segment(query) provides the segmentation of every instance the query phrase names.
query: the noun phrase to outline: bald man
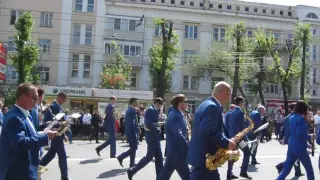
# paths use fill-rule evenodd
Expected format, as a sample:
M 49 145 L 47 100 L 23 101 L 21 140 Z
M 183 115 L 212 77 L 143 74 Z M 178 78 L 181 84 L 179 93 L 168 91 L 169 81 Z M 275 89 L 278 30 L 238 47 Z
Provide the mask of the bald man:
M 220 147 L 226 149 L 233 150 L 236 146 L 235 141 L 229 139 L 224 135 L 223 124 L 223 105 L 227 104 L 230 98 L 231 92 L 231 88 L 229 84 L 225 82 L 218 82 L 215 86 L 211 97 L 200 104 L 197 109 L 195 115 L 192 130 L 192 135 L 191 140 L 189 146 L 187 158 L 187 163 L 192 166 L 191 175 L 191 180 L 220 180 L 220 176 L 218 170 L 210 171 L 206 168 L 206 154 L 214 154 Z

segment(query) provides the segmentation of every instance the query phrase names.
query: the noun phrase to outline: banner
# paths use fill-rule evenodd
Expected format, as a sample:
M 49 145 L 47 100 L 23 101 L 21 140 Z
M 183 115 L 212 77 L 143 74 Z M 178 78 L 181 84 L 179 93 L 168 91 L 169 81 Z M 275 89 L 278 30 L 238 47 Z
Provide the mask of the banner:
M 269 113 L 275 113 L 279 110 L 277 109 L 280 109 L 282 113 L 285 113 L 284 102 L 283 100 L 267 100 L 267 108 Z M 288 100 L 288 104 L 295 102 L 297 101 L 291 101 L 293 100 L 289 101 Z
M 0 41 L 0 81 L 6 80 L 5 79 L 6 70 L 7 58 L 7 50 L 6 46 L 2 43 Z

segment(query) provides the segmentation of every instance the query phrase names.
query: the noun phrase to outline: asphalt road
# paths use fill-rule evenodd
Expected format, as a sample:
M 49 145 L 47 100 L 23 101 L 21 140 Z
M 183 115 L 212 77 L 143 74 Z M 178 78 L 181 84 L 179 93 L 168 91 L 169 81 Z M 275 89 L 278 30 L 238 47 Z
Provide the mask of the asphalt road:
M 68 157 L 69 175 L 73 180 L 94 180 L 99 179 L 122 180 L 127 180 L 126 168 L 129 166 L 129 159 L 126 159 L 123 164 L 125 168 L 121 167 L 116 159 L 110 159 L 110 148 L 108 147 L 101 152 L 101 157 L 97 157 L 95 150 L 94 150 L 97 144 L 86 141 L 74 141 L 74 144 L 66 144 L 67 153 Z M 279 144 L 278 141 L 273 140 L 271 142 L 260 144 L 258 149 L 257 160 L 262 164 L 254 166 L 249 166 L 248 174 L 256 180 L 274 180 L 277 176 L 277 172 L 275 168 L 276 164 L 284 160 L 287 148 Z M 54 159 L 48 166 L 48 171 L 43 174 L 42 180 L 60 180 L 60 172 L 57 159 Z M 155 180 L 155 167 L 153 162 L 152 162 L 134 176 L 133 180 Z M 316 178 L 319 180 L 320 176 L 318 168 L 318 162 L 320 151 L 320 146 L 318 146 L 314 157 L 311 157 Z M 146 144 L 144 140 L 138 147 L 136 162 L 137 162 L 146 154 Z M 128 148 L 127 144 L 117 140 L 117 155 L 127 150 Z M 234 171 L 235 175 L 239 175 L 242 158 L 234 164 Z M 219 169 L 222 180 L 226 179 L 227 166 L 225 165 Z M 307 180 L 306 176 L 298 178 L 294 178 L 294 171 L 293 169 L 287 179 L 298 180 Z M 181 178 L 175 172 L 170 180 L 178 180 Z M 162 143 L 162 149 L 164 149 L 164 140 Z M 304 169 L 302 165 L 302 172 L 306 174 Z

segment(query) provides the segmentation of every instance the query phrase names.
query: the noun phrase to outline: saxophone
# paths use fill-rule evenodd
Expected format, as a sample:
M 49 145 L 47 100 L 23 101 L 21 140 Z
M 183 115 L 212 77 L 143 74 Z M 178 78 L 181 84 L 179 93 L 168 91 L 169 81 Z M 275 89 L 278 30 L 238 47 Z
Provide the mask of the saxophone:
M 219 148 L 217 152 L 213 154 L 207 154 L 206 157 L 206 168 L 211 171 L 215 170 L 219 167 L 220 167 L 225 163 L 230 160 L 236 161 L 239 159 L 240 155 L 239 151 L 234 151 L 228 150 L 221 148 Z M 237 144 L 243 139 L 245 135 L 251 131 L 254 127 L 254 123 L 250 117 L 249 117 L 246 112 L 245 115 L 246 118 L 250 123 L 249 127 L 245 128 L 242 132 L 239 132 L 236 136 L 239 142 L 236 142 Z M 245 112 L 247 111 L 242 111 Z

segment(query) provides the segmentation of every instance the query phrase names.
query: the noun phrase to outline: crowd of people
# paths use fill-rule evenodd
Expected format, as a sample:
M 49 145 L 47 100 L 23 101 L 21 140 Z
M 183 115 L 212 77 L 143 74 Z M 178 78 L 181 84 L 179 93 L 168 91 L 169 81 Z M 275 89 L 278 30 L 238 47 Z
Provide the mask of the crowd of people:
M 129 106 L 125 113 L 116 118 L 115 107 L 118 98 L 111 96 L 103 117 L 96 108 L 91 116 L 89 110 L 82 116 L 84 135 L 88 137 L 90 141 L 94 138 L 98 144 L 99 127 L 102 123 L 108 134 L 108 139 L 94 149 L 99 157 L 104 148 L 110 145 L 110 158 L 116 158 L 122 167 L 124 158 L 130 157 L 130 164 L 126 174 L 130 180 L 155 157 L 156 180 L 169 180 L 172 174 L 176 170 L 182 180 L 202 180 L 221 179 L 217 168 L 209 169 L 207 159 L 209 154 L 219 160 L 209 162 L 219 167 L 218 163 L 223 162 L 231 154 L 237 154 L 240 149 L 243 155 L 240 176 L 246 179 L 252 179 L 247 172 L 250 160 L 253 165 L 260 164 L 256 156 L 259 143 L 269 139 L 267 138 L 274 127 L 276 137 L 281 143 L 288 145 L 286 161 L 279 163 L 276 167 L 279 173 L 277 180 L 284 180 L 294 166 L 296 176 L 301 176 L 300 161 L 305 168 L 308 180 L 314 180 L 314 174 L 308 150 L 314 143 L 314 138 L 320 145 L 320 129 L 319 131 L 320 111 L 314 117 L 309 106 L 303 100 L 290 104 L 290 114 L 284 118 L 280 110 L 269 118 L 265 117 L 266 108 L 260 105 L 248 114 L 245 109 L 245 99 L 240 96 L 236 97 L 227 112 L 223 114 L 223 107 L 229 103 L 231 94 L 231 86 L 225 82 L 218 82 L 212 92 L 212 97 L 205 100 L 198 106 L 192 120 L 189 113 L 187 97 L 181 93 L 172 97 L 171 104 L 166 117 L 161 113 L 164 103 L 163 98 L 155 98 L 151 106 L 145 109 L 141 106 L 138 99 L 133 97 L 128 101 Z M 64 111 L 61 106 L 67 101 L 68 97 L 65 93 L 59 93 L 57 97 L 43 113 L 42 103 L 45 91 L 31 84 L 26 83 L 17 86 L 16 103 L 9 111 L 0 114 L 2 130 L 0 140 L 0 180 L 37 180 L 41 178 L 38 167 L 46 167 L 58 153 L 60 171 L 62 180 L 70 180 L 68 173 L 67 157 L 64 144 L 66 138 L 65 134 L 71 133 L 69 128 L 58 128 L 52 125 L 54 121 L 61 125 L 68 121 L 70 115 L 66 115 L 60 119 L 56 119 L 58 115 Z M 117 154 L 116 145 L 116 135 L 119 131 L 124 141 L 124 135 L 129 147 L 127 151 Z M 145 137 L 147 145 L 146 154 L 139 162 L 134 161 L 139 142 Z M 235 160 L 231 158 L 228 162 L 227 180 L 239 178 L 233 173 L 233 165 Z M 165 126 L 165 163 L 163 163 L 163 156 L 161 145 L 163 126 Z M 225 154 L 215 155 L 222 149 Z M 44 153 L 43 147 L 47 147 L 48 151 Z M 264 125 L 269 122 L 269 129 Z M 20 173 L 15 173 L 18 168 Z

